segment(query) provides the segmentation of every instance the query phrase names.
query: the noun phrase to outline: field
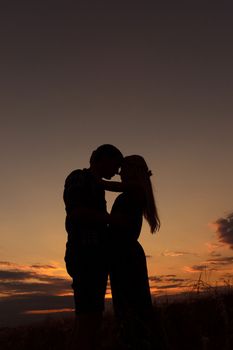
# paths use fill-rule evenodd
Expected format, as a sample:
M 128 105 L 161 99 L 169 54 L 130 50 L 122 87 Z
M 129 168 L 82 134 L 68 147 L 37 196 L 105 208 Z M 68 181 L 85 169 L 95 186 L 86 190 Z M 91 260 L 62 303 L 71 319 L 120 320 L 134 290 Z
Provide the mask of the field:
M 170 346 L 171 350 L 228 350 L 233 349 L 233 292 L 230 287 L 227 291 L 221 292 L 214 290 L 207 293 L 193 293 L 179 300 L 173 300 L 165 299 L 154 307 L 155 312 L 162 325 L 166 339 Z M 12 328 L 0 328 L 0 350 L 66 350 L 72 333 L 73 318 L 52 318 L 50 317 L 42 322 L 29 325 Z M 121 350 L 117 337 L 117 327 L 112 313 L 106 313 L 100 337 L 100 350 Z M 150 348 L 141 348 L 135 345 L 134 350 L 146 350 Z M 155 348 L 155 350 L 160 350 L 160 348 Z

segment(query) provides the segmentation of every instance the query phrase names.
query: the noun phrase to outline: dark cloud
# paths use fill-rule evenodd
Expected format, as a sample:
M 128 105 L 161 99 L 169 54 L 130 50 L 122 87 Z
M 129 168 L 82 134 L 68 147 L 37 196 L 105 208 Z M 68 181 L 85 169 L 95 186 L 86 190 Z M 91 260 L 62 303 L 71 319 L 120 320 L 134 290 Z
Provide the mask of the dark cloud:
M 71 280 L 66 278 L 52 275 L 50 269 L 54 270 L 56 266 L 50 265 L 42 265 L 38 264 L 27 266 L 18 265 L 11 262 L 4 261 L 0 262 L 1 267 L 0 272 L 0 290 L 1 294 L 10 297 L 14 297 L 20 294 L 36 294 L 55 295 L 71 291 Z M 46 269 L 50 274 L 46 274 Z
M 194 265 L 190 267 L 186 267 L 185 270 L 188 272 L 192 272 L 215 271 L 227 269 L 232 265 L 233 265 L 233 256 L 222 257 L 220 256 L 219 258 L 218 254 L 207 260 L 201 264 L 197 265 Z
M 158 276 L 151 276 L 149 277 L 149 281 L 154 282 L 183 282 L 187 280 L 181 278 L 177 278 L 176 275 L 160 275 Z
M 33 272 L 25 271 L 19 271 L 15 270 L 15 271 L 4 270 L 0 270 L 0 283 L 2 283 L 2 281 L 13 280 L 23 280 L 28 279 L 36 276 L 34 275 L 36 274 L 31 273 Z
M 34 264 L 36 265 L 31 265 L 31 268 L 38 269 L 56 269 L 56 266 L 52 265 L 48 265 Z
M 187 279 L 176 277 L 176 275 L 171 274 L 169 275 L 150 276 L 149 279 L 149 280 L 154 287 L 159 290 L 164 290 L 168 289 L 181 288 L 188 287 L 190 284 L 190 279 Z
M 42 317 L 34 314 L 34 312 L 42 311 L 45 315 L 48 310 L 56 310 L 64 315 L 64 310 L 69 313 L 74 309 L 73 296 L 73 291 L 71 285 L 71 279 L 52 275 L 57 267 L 50 265 L 41 265 L 37 264 L 25 266 L 5 261 L 0 263 L 1 267 L 0 272 L 0 293 L 1 297 L 0 304 L 0 327 L 8 325 L 14 325 L 35 320 Z M 110 293 L 109 284 L 106 294 Z
M 233 256 L 229 256 L 227 257 L 217 257 L 210 259 L 207 260 L 208 265 L 211 265 L 219 267 L 233 265 Z
M 56 295 L 60 293 L 63 293 L 68 292 L 72 290 L 68 281 L 64 279 L 50 279 L 50 282 L 46 283 L 32 282 L 14 281 L 10 281 L 0 282 L 0 290 L 3 295 L 15 296 L 22 293 L 30 294 L 38 293 L 36 294 Z
M 171 289 L 183 287 L 183 285 L 179 283 L 175 284 L 160 285 L 156 286 L 157 289 Z
M 158 276 L 150 276 L 149 279 L 150 282 L 161 282 L 162 280 L 162 278 Z
M 194 265 L 190 267 L 186 267 L 185 270 L 188 272 L 199 272 L 206 271 L 207 269 L 207 264 L 202 264 L 198 265 Z
M 214 223 L 217 229 L 217 233 L 219 241 L 222 243 L 226 244 L 231 248 L 229 249 L 233 249 L 233 212 L 231 213 L 225 217 L 222 217 L 215 221 L 215 223 Z
M 175 282 L 185 282 L 186 280 L 187 279 L 179 278 L 167 278 L 166 281 L 174 283 Z
M 5 261 L 0 261 L 0 295 L 1 293 L 0 307 L 1 311 L 0 316 L 0 326 L 15 325 L 26 322 L 30 322 L 34 320 L 38 320 L 38 316 L 33 315 L 26 315 L 27 312 L 32 310 L 49 310 L 53 309 L 60 310 L 73 310 L 73 300 L 71 284 L 71 280 L 65 278 L 46 274 L 46 270 L 50 273 L 56 268 L 52 265 L 40 265 L 38 264 L 27 266 L 18 265 L 14 263 Z

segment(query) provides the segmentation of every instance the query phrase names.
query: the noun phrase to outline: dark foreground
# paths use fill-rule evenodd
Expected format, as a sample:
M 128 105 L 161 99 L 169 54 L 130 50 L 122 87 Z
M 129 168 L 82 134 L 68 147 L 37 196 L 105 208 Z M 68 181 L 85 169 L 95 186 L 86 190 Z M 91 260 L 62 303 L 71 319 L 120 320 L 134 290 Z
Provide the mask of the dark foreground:
M 226 293 L 211 293 L 206 296 L 202 296 L 197 294 L 190 296 L 182 301 L 164 302 L 155 307 L 155 311 L 159 317 L 166 335 L 167 340 L 170 345 L 171 350 L 228 350 L 233 349 L 233 291 Z M 0 350 L 66 350 L 72 333 L 73 319 L 69 318 L 65 319 L 61 318 L 48 318 L 43 322 L 35 324 L 13 328 L 0 328 Z M 117 341 L 117 328 L 112 314 L 106 314 L 100 336 L 100 350 L 122 350 Z M 148 350 L 139 348 L 133 350 Z

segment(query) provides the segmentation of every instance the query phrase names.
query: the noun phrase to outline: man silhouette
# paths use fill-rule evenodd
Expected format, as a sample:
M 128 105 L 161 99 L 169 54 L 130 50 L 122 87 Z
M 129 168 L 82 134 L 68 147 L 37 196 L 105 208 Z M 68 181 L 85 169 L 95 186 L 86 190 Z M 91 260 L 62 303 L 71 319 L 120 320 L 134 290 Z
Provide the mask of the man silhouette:
M 109 215 L 106 208 L 105 193 L 103 187 L 100 182 L 101 178 L 109 179 L 118 173 L 119 168 L 123 159 L 121 152 L 113 145 L 105 144 L 98 147 L 92 154 L 90 160 L 90 168 L 74 170 L 66 179 L 63 198 L 65 203 L 66 211 L 66 230 L 68 234 L 66 249 L 65 259 L 67 271 L 73 279 L 72 285 L 74 292 L 74 296 L 76 316 L 73 338 L 71 344 L 71 349 L 94 350 L 96 343 L 96 336 L 101 322 L 104 305 L 104 300 L 106 289 L 108 273 L 107 244 L 107 228 L 109 221 Z

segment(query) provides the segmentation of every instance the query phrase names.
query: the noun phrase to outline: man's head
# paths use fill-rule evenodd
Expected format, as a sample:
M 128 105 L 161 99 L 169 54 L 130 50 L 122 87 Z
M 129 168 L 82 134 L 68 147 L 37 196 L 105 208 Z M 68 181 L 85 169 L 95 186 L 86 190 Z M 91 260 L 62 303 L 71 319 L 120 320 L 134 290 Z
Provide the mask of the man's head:
M 99 177 L 104 177 L 102 178 L 110 179 L 116 174 L 118 174 L 119 169 L 123 160 L 123 156 L 121 152 L 114 146 L 109 144 L 105 144 L 100 146 L 92 153 L 90 160 L 90 164 L 91 168 L 92 169 L 97 173 Z

